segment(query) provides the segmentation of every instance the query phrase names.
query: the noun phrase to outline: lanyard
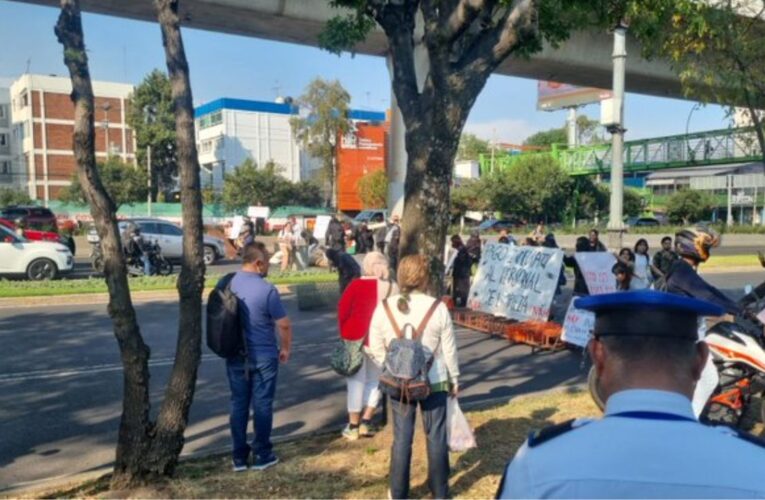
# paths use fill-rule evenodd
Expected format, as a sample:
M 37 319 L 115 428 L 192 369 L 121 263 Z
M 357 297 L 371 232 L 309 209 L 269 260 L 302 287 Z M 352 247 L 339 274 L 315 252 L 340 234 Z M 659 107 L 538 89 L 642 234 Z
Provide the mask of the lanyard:
M 686 421 L 698 423 L 699 422 L 695 419 L 679 415 L 668 413 L 648 411 L 626 411 L 628 412 L 623 412 L 607 415 L 607 417 L 617 417 L 638 419 L 647 420 L 678 421 Z

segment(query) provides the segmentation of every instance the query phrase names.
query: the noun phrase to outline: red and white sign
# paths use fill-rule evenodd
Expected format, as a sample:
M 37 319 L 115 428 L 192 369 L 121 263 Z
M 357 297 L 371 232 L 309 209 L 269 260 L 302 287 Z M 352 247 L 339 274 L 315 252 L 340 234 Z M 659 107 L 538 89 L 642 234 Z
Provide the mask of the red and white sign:
M 575 258 L 586 283 L 590 295 L 597 295 L 607 293 L 612 293 L 616 291 L 616 281 L 611 269 L 616 263 L 616 258 L 611 252 L 576 252 Z

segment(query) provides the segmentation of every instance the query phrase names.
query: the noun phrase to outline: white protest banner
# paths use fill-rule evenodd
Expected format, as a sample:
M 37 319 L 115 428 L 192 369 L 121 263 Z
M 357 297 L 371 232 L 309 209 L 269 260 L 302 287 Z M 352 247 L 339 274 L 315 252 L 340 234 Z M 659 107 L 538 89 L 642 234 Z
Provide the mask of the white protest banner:
M 328 227 L 332 216 L 322 215 L 318 215 L 314 226 L 313 235 L 319 242 L 323 245 Z
M 550 308 L 559 280 L 561 270 L 563 253 L 560 249 L 537 247 L 519 247 L 490 242 L 484 247 L 479 267 L 471 288 L 468 305 L 472 309 L 523 321 L 528 320 L 547 321 L 550 312 Z
M 597 295 L 607 293 L 612 293 L 616 291 L 616 281 L 611 269 L 616 263 L 616 258 L 611 252 L 577 252 L 574 257 L 585 280 L 590 295 Z
M 260 218 L 267 219 L 270 214 L 270 208 L 262 206 L 249 206 L 248 209 L 247 215 L 252 218 Z
M 228 239 L 236 239 L 239 235 L 244 224 L 244 220 L 242 216 L 234 216 L 231 222 L 232 224 L 228 232 Z
M 561 338 L 564 342 L 582 347 L 585 347 L 589 339 L 595 323 L 595 315 L 590 311 L 577 309 L 574 305 L 574 300 L 572 300 L 567 311 L 564 322 Z

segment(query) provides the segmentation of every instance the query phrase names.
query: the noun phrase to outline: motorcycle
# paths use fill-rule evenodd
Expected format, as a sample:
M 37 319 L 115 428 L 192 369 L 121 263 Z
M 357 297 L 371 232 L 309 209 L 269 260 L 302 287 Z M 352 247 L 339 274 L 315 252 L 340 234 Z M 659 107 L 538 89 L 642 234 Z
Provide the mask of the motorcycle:
M 744 296 L 738 303 L 745 309 L 745 314 L 735 318 L 735 321 L 721 321 L 708 328 L 705 339 L 709 347 L 713 362 L 719 376 L 719 382 L 700 415 L 700 421 L 713 425 L 726 425 L 746 431 L 750 430 L 759 422 L 765 423 L 765 338 L 764 325 L 754 316 L 765 307 L 765 281 L 755 289 Z M 596 370 L 593 365 L 588 374 L 588 389 L 593 400 L 602 411 L 606 404 L 600 395 Z
M 145 251 L 149 257 L 153 273 L 162 276 L 166 276 L 172 274 L 173 270 L 173 265 L 163 254 L 160 246 L 157 241 L 145 243 Z M 91 250 L 90 257 L 92 269 L 97 273 L 102 274 L 104 270 L 104 258 L 102 249 L 100 243 L 100 239 L 94 228 L 88 232 L 87 239 L 91 246 Z M 129 276 L 145 276 L 143 262 L 140 257 L 134 257 L 126 254 L 126 263 Z

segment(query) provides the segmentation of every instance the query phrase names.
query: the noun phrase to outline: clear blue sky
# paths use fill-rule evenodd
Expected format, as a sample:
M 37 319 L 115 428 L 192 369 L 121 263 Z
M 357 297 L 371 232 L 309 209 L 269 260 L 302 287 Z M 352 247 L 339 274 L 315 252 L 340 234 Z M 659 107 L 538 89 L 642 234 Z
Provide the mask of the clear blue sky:
M 339 79 L 352 96 L 354 108 L 385 110 L 390 104 L 389 76 L 383 58 L 335 56 L 315 48 L 197 30 L 184 30 L 184 40 L 189 60 L 195 104 L 200 104 L 223 96 L 272 101 L 278 92 L 284 96 L 297 96 L 314 77 Z M 93 79 L 137 83 L 154 68 L 166 68 L 159 27 L 155 24 L 96 15 L 84 14 L 84 28 Z M 0 0 L 0 77 L 16 77 L 25 72 L 28 63 L 31 73 L 67 75 L 62 59 L 62 48 L 56 41 L 53 29 L 58 13 L 56 9 Z M 509 142 L 520 142 L 532 132 L 562 125 L 565 119 L 565 111 L 548 113 L 536 111 L 536 81 L 502 76 L 492 76 L 473 108 L 466 129 L 487 138 Z M 625 112 L 628 140 L 648 137 L 683 133 L 692 102 L 628 94 Z M 728 127 L 724 111 L 716 106 L 708 106 L 693 113 L 690 131 Z M 584 109 L 587 114 L 597 118 L 600 107 L 592 105 Z

